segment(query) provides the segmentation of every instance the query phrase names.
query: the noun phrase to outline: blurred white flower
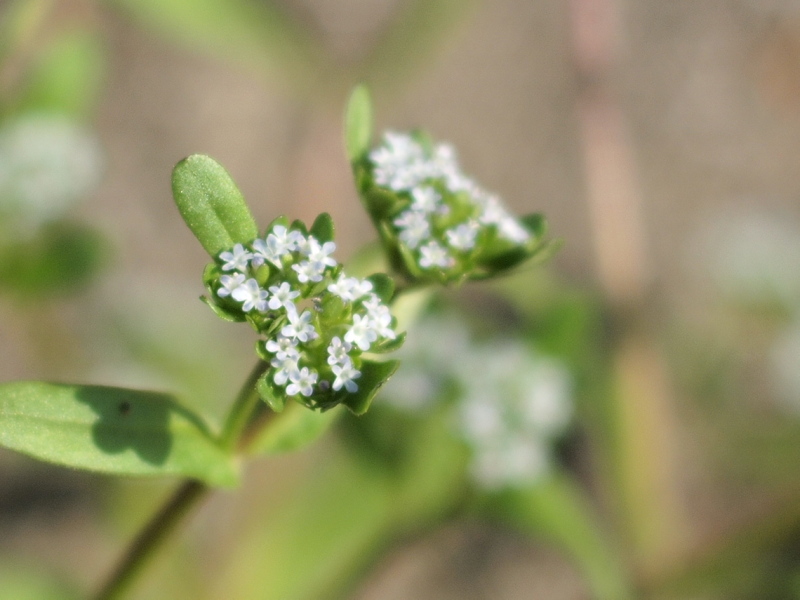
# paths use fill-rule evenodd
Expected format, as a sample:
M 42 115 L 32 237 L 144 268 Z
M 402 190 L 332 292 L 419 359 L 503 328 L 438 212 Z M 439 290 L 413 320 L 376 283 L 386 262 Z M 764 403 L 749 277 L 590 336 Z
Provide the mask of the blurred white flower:
M 11 220 L 25 229 L 33 229 L 45 222 L 59 218 L 75 203 L 80 200 L 97 186 L 102 175 L 103 161 L 99 143 L 88 131 L 63 116 L 36 114 L 13 119 L 0 127 L 0 216 Z

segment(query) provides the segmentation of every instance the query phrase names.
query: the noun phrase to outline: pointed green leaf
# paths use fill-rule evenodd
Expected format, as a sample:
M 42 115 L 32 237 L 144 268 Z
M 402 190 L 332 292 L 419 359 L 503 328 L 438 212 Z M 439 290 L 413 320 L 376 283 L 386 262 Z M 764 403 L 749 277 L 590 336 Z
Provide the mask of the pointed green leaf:
M 0 445 L 46 461 L 69 467 L 118 475 L 176 475 L 199 479 L 213 485 L 232 486 L 237 483 L 238 475 L 232 458 L 221 450 L 200 418 L 182 406 L 167 394 L 109 387 L 54 384 L 39 382 L 14 382 L 0 385 Z
M 285 394 L 276 394 L 274 389 L 268 379 L 271 372 L 269 369 L 267 372 L 263 373 L 257 382 L 256 388 L 259 395 L 263 401 L 267 403 L 272 410 L 279 413 L 283 411 L 286 404 L 286 398 Z
M 403 332 L 394 339 L 388 339 L 373 345 L 370 348 L 370 353 L 389 353 L 398 350 L 404 343 L 406 336 L 406 332 Z
M 210 298 L 206 296 L 202 296 L 200 299 L 205 304 L 219 317 L 224 320 L 230 322 L 244 322 L 246 319 L 246 315 L 240 311 L 238 312 L 230 311 L 218 305 Z
M 345 113 L 345 144 L 347 155 L 351 163 L 355 163 L 362 159 L 369 149 L 372 136 L 373 118 L 372 104 L 368 88 L 362 84 L 354 89 L 350 96 Z
M 396 361 L 376 362 L 364 360 L 361 366 L 361 376 L 358 380 L 359 389 L 356 393 L 347 393 L 341 402 L 356 415 L 364 414 L 368 409 L 374 397 L 380 388 L 384 385 L 399 366 L 400 362 Z
M 328 242 L 334 240 L 334 224 L 331 216 L 327 213 L 321 213 L 314 222 L 309 233 L 315 237 L 320 243 Z
M 393 279 L 389 276 L 383 273 L 375 273 L 366 278 L 373 286 L 373 291 L 380 299 L 384 303 L 389 303 L 393 297 L 395 286 Z
M 202 155 L 192 155 L 178 163 L 173 171 L 172 186 L 175 201 L 184 220 L 207 252 L 215 259 L 221 251 L 230 249 L 237 243 L 248 243 L 258 236 L 257 226 L 241 193 L 225 169 L 210 157 Z
M 323 412 L 312 410 L 296 402 L 290 402 L 279 417 L 274 418 L 253 443 L 249 450 L 254 453 L 273 454 L 294 451 L 312 442 L 318 438 L 331 426 L 338 416 L 342 414 L 341 410 L 331 410 Z
M 542 238 L 547 232 L 548 226 L 546 218 L 540 213 L 533 213 L 522 217 L 519 219 L 522 226 L 530 233 L 533 238 L 538 239 Z

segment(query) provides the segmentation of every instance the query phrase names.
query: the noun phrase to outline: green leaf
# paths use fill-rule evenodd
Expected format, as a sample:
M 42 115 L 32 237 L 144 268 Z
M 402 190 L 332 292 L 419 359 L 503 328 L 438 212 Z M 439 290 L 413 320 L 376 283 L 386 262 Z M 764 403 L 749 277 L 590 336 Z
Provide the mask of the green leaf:
M 333 423 L 341 413 L 341 410 L 331 410 L 323 412 L 312 410 L 296 402 L 290 402 L 279 417 L 274 418 L 250 447 L 251 453 L 271 454 L 282 453 L 297 450 L 319 438 Z
M 375 344 L 370 347 L 370 353 L 389 353 L 397 350 L 402 346 L 405 341 L 407 333 L 406 332 L 402 332 L 393 339 L 387 339 Z
M 548 225 L 545 217 L 540 213 L 534 213 L 523 216 L 519 220 L 521 224 L 531 235 L 535 239 L 540 239 L 547 233 Z
M 241 193 L 225 169 L 210 157 L 202 155 L 192 155 L 178 163 L 173 171 L 172 186 L 175 202 L 184 220 L 206 251 L 215 259 L 221 251 L 230 249 L 237 243 L 247 244 L 258 236 L 257 226 Z
M 231 322 L 244 322 L 246 319 L 246 315 L 240 311 L 238 312 L 230 311 L 216 304 L 214 300 L 206 296 L 201 296 L 201 301 L 209 307 L 217 316 L 226 321 Z
M 345 111 L 345 146 L 348 158 L 352 164 L 359 162 L 368 152 L 372 137 L 373 119 L 373 113 L 370 95 L 367 87 L 361 84 L 352 91 Z
M 39 382 L 15 382 L 0 385 L 0 445 L 46 461 L 68 467 L 119 475 L 178 475 L 202 480 L 212 485 L 231 486 L 237 484 L 238 474 L 231 457 L 222 451 L 200 418 L 176 402 L 174 398 L 167 394 L 109 387 L 54 384 Z
M 373 291 L 380 299 L 383 303 L 388 304 L 392 299 L 394 293 L 395 285 L 393 279 L 389 276 L 383 273 L 375 273 L 366 278 L 373 286 Z
M 328 213 L 321 213 L 315 220 L 311 228 L 309 233 L 315 237 L 322 244 L 333 240 L 335 231 L 333 221 L 331 217 Z
M 102 269 L 108 250 L 106 240 L 96 231 L 84 225 L 59 220 L 46 226 L 35 236 L 15 244 L 0 248 L 0 283 L 4 288 L 28 297 L 40 297 L 75 292 L 86 286 Z
M 25 110 L 33 110 L 55 112 L 84 118 L 89 116 L 94 108 L 102 85 L 105 68 L 105 54 L 101 38 L 93 31 L 72 31 L 59 38 L 49 46 L 38 60 L 31 72 L 21 102 Z
M 364 414 L 368 409 L 373 399 L 380 388 L 384 385 L 399 366 L 399 361 L 374 362 L 367 360 L 363 360 L 361 367 L 361 376 L 358 380 L 359 389 L 356 393 L 347 393 L 342 402 L 349 409 L 356 415 Z
M 633 597 L 631 582 L 612 540 L 602 531 L 586 497 L 581 488 L 565 474 L 557 473 L 527 488 L 512 488 L 493 494 L 482 507 L 486 517 L 504 522 L 538 538 L 544 538 L 568 552 L 575 563 L 583 572 L 592 591 L 592 597 L 601 600 L 622 600 Z
M 286 398 L 285 394 L 275 394 L 275 391 L 268 378 L 272 371 L 268 370 L 259 377 L 256 386 L 256 390 L 263 401 L 267 403 L 272 410 L 278 413 L 282 412 L 286 404 Z

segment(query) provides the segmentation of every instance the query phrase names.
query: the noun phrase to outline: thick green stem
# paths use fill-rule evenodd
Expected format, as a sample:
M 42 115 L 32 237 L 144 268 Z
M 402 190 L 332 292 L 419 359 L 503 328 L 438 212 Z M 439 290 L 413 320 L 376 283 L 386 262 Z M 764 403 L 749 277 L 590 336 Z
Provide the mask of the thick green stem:
M 190 480 L 183 483 L 169 500 L 137 536 L 99 593 L 95 596 L 95 600 L 110 600 L 121 597 L 147 563 L 175 529 L 182 519 L 210 490 L 208 486 L 198 481 Z

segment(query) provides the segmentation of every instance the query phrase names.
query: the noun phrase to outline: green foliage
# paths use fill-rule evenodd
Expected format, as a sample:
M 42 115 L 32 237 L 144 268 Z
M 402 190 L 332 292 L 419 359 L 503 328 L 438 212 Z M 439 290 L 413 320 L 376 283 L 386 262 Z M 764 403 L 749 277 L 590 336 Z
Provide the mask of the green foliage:
M 63 221 L 59 221 L 43 228 L 35 237 L 4 247 L 0 253 L 0 283 L 4 289 L 28 298 L 41 298 L 54 294 L 68 293 L 81 288 L 93 278 L 103 266 L 107 252 L 106 242 L 97 232 L 83 225 Z
M 557 473 L 527 488 L 509 488 L 487 497 L 480 507 L 480 511 L 485 518 L 503 523 L 539 538 L 543 538 L 565 550 L 582 570 L 592 590 L 592 598 L 599 600 L 622 600 L 633 597 L 631 582 L 607 534 L 601 530 L 587 500 L 579 486 L 564 473 Z
M 373 399 L 381 387 L 384 385 L 399 366 L 399 361 L 373 362 L 375 361 L 363 360 L 361 367 L 361 376 L 359 380 L 359 389 L 354 393 L 349 393 L 344 396 L 342 403 L 356 415 L 363 415 L 368 409 Z
M 372 140 L 373 118 L 372 104 L 368 88 L 363 84 L 356 87 L 351 94 L 347 106 L 345 116 L 345 147 L 348 158 L 353 165 L 362 160 L 368 151 Z
M 207 252 L 214 258 L 222 251 L 232 248 L 237 243 L 248 243 L 258 236 L 257 226 L 241 193 L 224 168 L 211 158 L 203 155 L 193 155 L 178 163 L 173 171 L 172 186 L 175 201 L 184 220 Z
M 28 75 L 21 103 L 27 110 L 54 112 L 80 118 L 87 118 L 94 109 L 105 71 L 105 58 L 101 39 L 98 34 L 92 31 L 69 31 L 45 49 L 34 67 Z
M 231 486 L 237 484 L 237 471 L 230 457 L 222 451 L 201 419 L 166 394 L 99 386 L 62 385 L 37 382 L 15 382 L 0 385 L 0 445 L 46 461 L 69 467 L 118 475 L 178 475 L 202 480 L 212 485 Z

